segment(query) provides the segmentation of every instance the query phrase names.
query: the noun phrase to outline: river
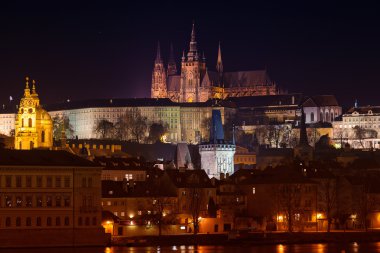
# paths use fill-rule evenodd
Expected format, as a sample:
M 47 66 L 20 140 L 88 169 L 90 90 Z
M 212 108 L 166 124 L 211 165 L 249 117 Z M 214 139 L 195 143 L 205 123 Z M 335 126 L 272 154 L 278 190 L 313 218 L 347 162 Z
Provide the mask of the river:
M 97 248 L 56 248 L 30 249 L 0 249 L 0 253 L 144 253 L 162 253 L 167 252 L 190 253 L 322 253 L 326 252 L 341 253 L 361 252 L 366 253 L 371 253 L 380 252 L 380 242 L 375 243 L 360 243 L 338 244 L 302 244 L 284 245 L 280 244 L 276 245 L 256 245 L 252 246 L 248 245 L 230 246 L 186 246 L 156 247 L 119 247 Z

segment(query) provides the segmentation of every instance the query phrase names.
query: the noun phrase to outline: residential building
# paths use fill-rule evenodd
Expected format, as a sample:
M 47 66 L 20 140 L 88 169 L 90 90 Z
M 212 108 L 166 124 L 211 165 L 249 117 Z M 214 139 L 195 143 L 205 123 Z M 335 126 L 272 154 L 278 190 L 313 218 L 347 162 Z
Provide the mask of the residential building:
M 101 225 L 101 212 L 100 177 L 102 168 L 87 160 L 76 156 L 65 151 L 33 150 L 5 150 L 0 150 L 0 235 L 1 247 L 26 247 L 37 246 L 41 247 L 54 246 L 105 245 L 104 231 Z

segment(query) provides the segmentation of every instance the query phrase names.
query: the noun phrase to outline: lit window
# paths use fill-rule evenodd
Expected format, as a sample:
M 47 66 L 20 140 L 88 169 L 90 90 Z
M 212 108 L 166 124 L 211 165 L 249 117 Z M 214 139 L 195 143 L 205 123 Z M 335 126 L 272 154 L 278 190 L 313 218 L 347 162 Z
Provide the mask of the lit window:
M 107 201 L 107 206 L 111 206 L 111 201 Z
M 255 194 L 255 187 L 252 188 L 252 193 Z
M 121 212 L 120 216 L 121 214 L 121 216 L 125 216 L 125 212 Z

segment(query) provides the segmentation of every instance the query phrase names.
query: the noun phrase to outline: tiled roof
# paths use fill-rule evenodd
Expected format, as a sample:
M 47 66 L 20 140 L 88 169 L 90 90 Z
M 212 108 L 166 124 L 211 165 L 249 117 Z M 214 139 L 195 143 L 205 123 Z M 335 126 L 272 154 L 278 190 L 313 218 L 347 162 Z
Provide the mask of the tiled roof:
M 55 104 L 50 104 L 43 107 L 48 111 L 55 111 L 73 109 L 89 108 L 106 107 L 124 107 L 147 106 L 145 107 L 152 106 L 179 106 L 168 98 L 129 98 L 127 99 L 93 99 L 89 100 L 73 101 Z
M 250 87 L 260 85 L 271 85 L 272 83 L 270 79 L 265 70 L 256 70 L 254 71 L 244 71 L 230 72 L 226 72 L 223 74 L 223 78 L 224 86 L 227 88 L 240 87 Z
M 352 114 L 354 112 L 358 112 L 360 114 L 368 114 L 370 110 L 371 111 L 375 114 L 380 113 L 380 106 L 363 106 L 359 107 L 353 107 L 348 110 L 345 114 Z
M 204 170 L 197 169 L 195 170 L 181 170 L 174 169 L 170 170 L 166 170 L 165 172 L 169 177 L 174 185 L 178 188 L 189 188 L 193 187 L 202 188 L 214 188 L 208 176 Z
M 36 150 L 11 150 L 5 149 L 0 151 L 0 166 L 57 166 L 94 167 L 99 166 L 90 161 L 65 151 Z
M 315 95 L 317 96 L 313 96 L 306 99 L 305 100 L 303 104 L 304 107 L 311 107 L 318 106 L 316 107 L 331 106 L 339 106 L 339 105 L 335 96 L 333 95 Z
M 299 93 L 294 93 L 296 94 L 273 95 L 263 96 L 256 96 L 236 97 L 232 97 L 228 98 L 228 100 L 235 103 L 237 107 L 241 108 L 242 107 L 259 107 L 274 106 L 278 107 L 295 106 L 295 107 L 299 106 L 302 101 L 303 95 Z M 294 104 L 293 102 L 294 99 Z

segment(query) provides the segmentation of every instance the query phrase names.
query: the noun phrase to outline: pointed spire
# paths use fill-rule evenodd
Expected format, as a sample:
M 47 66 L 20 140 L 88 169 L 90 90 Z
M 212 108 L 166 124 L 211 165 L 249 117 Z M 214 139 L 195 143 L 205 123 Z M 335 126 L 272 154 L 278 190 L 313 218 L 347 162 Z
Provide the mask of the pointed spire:
M 25 89 L 29 89 L 29 77 L 24 78 L 26 79 L 26 85 Z
M 182 61 L 184 62 L 186 58 L 185 57 L 185 51 L 183 49 Z
M 170 43 L 170 53 L 169 58 L 167 72 L 169 77 L 171 75 L 176 75 L 177 73 L 177 68 L 174 55 L 174 50 L 173 45 L 174 44 Z
M 187 55 L 188 56 L 188 60 L 192 61 L 197 54 L 197 46 L 195 30 L 195 23 L 193 22 L 192 30 L 191 35 L 191 39 L 190 44 L 189 51 Z
M 26 83 L 24 91 L 24 97 L 30 96 L 29 80 L 29 77 L 27 77 L 25 78 L 26 82 Z
M 191 38 L 191 42 L 195 42 L 195 22 L 193 21 L 192 27 Z
M 217 63 L 216 68 L 219 74 L 223 73 L 223 67 L 222 60 L 221 47 L 220 40 L 219 42 L 218 52 Z
M 160 42 L 158 40 L 157 47 L 157 52 L 155 61 L 156 65 L 158 63 L 162 63 L 161 54 L 160 46 Z
M 205 63 L 206 59 L 205 54 L 203 50 L 202 55 L 202 59 Z
M 301 111 L 301 117 L 300 130 L 300 134 L 299 145 L 309 145 L 307 136 L 305 120 L 305 114 L 302 106 Z

